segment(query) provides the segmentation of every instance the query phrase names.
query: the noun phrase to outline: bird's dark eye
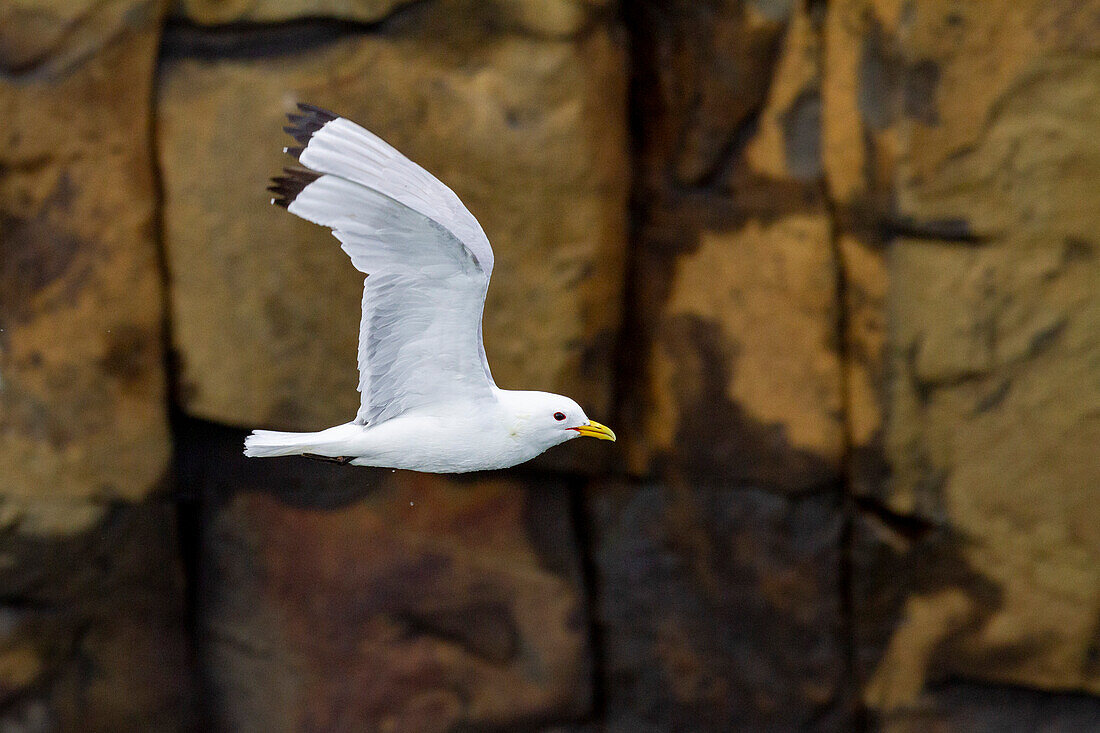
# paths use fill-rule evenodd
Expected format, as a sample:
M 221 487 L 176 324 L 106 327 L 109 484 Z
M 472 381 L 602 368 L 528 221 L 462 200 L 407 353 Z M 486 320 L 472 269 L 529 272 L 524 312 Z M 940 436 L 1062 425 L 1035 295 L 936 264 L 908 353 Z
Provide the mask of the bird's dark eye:
M 566 415 L 564 413 L 560 412 L 556 412 L 553 416 L 555 420 L 560 421 L 562 421 L 566 419 Z

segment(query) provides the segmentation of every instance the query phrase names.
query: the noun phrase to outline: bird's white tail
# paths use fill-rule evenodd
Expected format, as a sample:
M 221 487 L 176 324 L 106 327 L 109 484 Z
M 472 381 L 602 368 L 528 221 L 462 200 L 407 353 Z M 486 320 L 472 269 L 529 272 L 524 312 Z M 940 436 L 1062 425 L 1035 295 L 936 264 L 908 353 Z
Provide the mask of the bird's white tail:
M 316 440 L 317 433 L 306 433 L 284 432 L 264 430 L 254 430 L 245 440 L 244 455 L 250 457 L 272 457 L 296 455 L 309 452 Z

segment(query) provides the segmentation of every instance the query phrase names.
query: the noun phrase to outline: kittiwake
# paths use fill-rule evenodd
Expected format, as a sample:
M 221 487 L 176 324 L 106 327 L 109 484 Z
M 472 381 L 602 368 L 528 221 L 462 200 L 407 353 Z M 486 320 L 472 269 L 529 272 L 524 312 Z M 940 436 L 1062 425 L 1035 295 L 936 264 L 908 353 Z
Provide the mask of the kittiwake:
M 246 457 L 302 455 L 354 465 L 386 467 L 436 473 L 455 473 L 506 468 L 530 460 L 556 445 L 580 436 L 615 441 L 613 430 L 591 419 L 573 399 L 548 392 L 500 390 L 492 378 L 482 341 L 482 311 L 494 263 L 493 251 L 483 229 L 453 191 L 374 134 L 348 120 L 311 105 L 301 104 L 285 129 L 299 145 L 284 149 L 301 163 L 273 180 L 271 201 L 299 217 L 331 229 L 357 270 L 368 275 L 365 280 L 358 352 L 360 407 L 354 421 L 309 434 L 256 430 L 244 440 Z

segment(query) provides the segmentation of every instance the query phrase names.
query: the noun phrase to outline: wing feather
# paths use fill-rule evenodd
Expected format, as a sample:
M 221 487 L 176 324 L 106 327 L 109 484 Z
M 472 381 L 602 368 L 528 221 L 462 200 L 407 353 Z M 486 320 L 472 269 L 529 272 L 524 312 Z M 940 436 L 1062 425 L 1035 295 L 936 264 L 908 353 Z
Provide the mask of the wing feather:
M 364 186 L 408 207 L 452 233 L 472 254 L 488 277 L 492 271 L 494 258 L 490 244 L 480 225 L 454 192 L 424 169 L 410 160 L 377 136 L 351 121 L 311 105 L 298 105 L 303 114 L 290 133 L 304 146 L 296 149 L 287 148 L 287 152 L 295 154 L 302 166 L 319 173 L 334 175 Z
M 484 354 L 481 332 L 482 311 L 493 264 L 492 249 L 479 224 L 450 189 L 381 140 L 354 123 L 314 107 L 299 104 L 302 114 L 292 116 L 287 130 L 302 146 L 287 151 L 297 156 L 304 169 L 290 168 L 269 188 L 277 195 L 273 200 L 304 219 L 330 228 L 358 270 L 369 275 L 364 284 L 359 349 L 361 405 L 355 421 L 362 424 L 381 422 L 411 409 L 453 399 L 491 399 L 494 384 Z

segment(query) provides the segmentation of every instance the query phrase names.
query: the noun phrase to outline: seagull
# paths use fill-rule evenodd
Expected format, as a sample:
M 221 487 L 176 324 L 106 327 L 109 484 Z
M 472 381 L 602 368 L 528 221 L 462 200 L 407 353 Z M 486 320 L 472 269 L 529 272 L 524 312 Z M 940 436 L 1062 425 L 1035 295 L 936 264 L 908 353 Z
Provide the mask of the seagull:
M 255 430 L 246 438 L 244 453 L 248 457 L 303 456 L 345 464 L 442 473 L 501 469 L 528 461 L 552 447 L 581 436 L 615 441 L 613 430 L 589 418 L 573 399 L 548 392 L 503 390 L 495 386 L 482 341 L 483 307 L 494 264 L 493 250 L 480 224 L 448 187 L 365 128 L 313 105 L 297 104 L 299 114 L 287 115 L 291 124 L 284 128 L 299 145 L 283 149 L 300 163 L 273 179 L 271 202 L 308 221 L 330 228 L 356 269 L 365 274 L 358 352 L 360 406 L 354 421 L 316 432 L 299 433 Z

